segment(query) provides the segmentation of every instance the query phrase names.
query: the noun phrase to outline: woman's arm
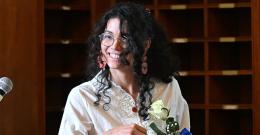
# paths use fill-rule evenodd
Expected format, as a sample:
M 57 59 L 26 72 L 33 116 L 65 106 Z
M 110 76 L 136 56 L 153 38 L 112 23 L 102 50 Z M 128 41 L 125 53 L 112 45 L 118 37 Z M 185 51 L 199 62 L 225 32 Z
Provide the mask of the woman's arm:
M 91 135 L 95 134 L 93 123 L 92 123 L 87 111 L 88 106 L 87 105 L 84 101 L 84 97 L 80 94 L 80 89 L 77 87 L 73 89 L 72 90 L 69 95 L 65 106 L 63 115 L 59 131 L 59 135 L 86 135 L 90 134 Z

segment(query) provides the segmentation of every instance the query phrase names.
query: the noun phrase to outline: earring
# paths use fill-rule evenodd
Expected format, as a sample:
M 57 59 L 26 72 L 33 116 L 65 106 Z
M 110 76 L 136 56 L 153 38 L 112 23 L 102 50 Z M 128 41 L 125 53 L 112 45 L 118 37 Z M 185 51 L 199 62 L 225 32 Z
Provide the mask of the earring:
M 146 75 L 148 73 L 148 69 L 147 56 L 146 57 L 147 52 L 150 47 L 151 43 L 151 39 L 150 38 L 146 41 L 145 46 L 144 50 L 145 48 L 142 60 L 142 65 L 141 63 L 142 68 L 141 66 L 142 69 L 141 70 L 143 75 Z
M 142 66 L 141 64 L 142 68 L 141 70 L 143 75 L 146 75 L 148 71 L 148 65 L 147 60 L 147 56 L 143 56 L 142 61 Z
M 97 59 L 98 66 L 100 69 L 104 69 L 106 65 L 106 61 L 102 53 L 101 52 Z

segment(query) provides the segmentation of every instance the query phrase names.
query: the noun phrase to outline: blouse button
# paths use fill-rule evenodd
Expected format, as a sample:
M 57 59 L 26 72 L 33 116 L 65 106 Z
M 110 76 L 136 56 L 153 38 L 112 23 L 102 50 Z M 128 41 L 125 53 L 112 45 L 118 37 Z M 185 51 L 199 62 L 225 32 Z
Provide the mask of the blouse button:
M 132 107 L 132 112 L 136 112 L 135 113 L 137 112 L 137 108 L 136 107 Z

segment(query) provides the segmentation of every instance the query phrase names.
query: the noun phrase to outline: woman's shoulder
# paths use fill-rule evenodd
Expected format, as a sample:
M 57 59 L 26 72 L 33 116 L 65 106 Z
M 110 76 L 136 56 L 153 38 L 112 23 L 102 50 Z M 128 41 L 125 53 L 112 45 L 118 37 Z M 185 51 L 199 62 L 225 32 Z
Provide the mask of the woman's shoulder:
M 182 95 L 181 88 L 180 89 L 179 84 L 176 78 L 172 77 L 172 81 L 168 83 L 167 83 L 160 81 L 155 81 L 154 89 L 152 91 L 153 97 L 153 101 L 161 99 L 166 101 L 164 102 L 176 102 L 178 100 L 184 100 Z
M 179 86 L 178 80 L 177 79 L 173 77 L 171 82 L 167 83 L 160 82 L 156 82 L 155 85 L 153 96 L 153 102 L 157 100 L 163 100 L 164 103 L 167 107 L 178 108 L 177 110 L 179 111 L 183 110 L 179 108 L 181 108 L 188 105 L 185 99 L 182 94 L 181 89 Z M 177 113 L 175 109 L 173 112 L 176 113 Z
M 68 98 L 68 100 L 75 100 L 80 101 L 78 100 L 88 101 L 92 102 L 96 100 L 96 88 L 95 84 L 96 82 L 93 77 L 93 79 L 89 81 L 87 81 L 82 83 L 77 86 L 74 87 L 70 92 Z
M 154 88 L 154 93 L 158 93 L 156 94 L 162 93 L 160 94 L 165 93 L 179 92 L 180 91 L 179 84 L 176 78 L 174 77 L 172 77 L 172 80 L 170 82 L 166 83 L 162 81 L 158 80 L 154 80 L 154 85 L 155 83 Z

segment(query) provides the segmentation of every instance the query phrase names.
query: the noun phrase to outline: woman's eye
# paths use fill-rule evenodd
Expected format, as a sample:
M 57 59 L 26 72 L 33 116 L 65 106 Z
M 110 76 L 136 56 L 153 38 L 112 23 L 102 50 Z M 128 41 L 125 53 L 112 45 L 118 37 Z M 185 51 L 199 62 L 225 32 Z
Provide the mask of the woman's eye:
M 105 39 L 113 39 L 113 36 L 106 34 L 102 37 Z

